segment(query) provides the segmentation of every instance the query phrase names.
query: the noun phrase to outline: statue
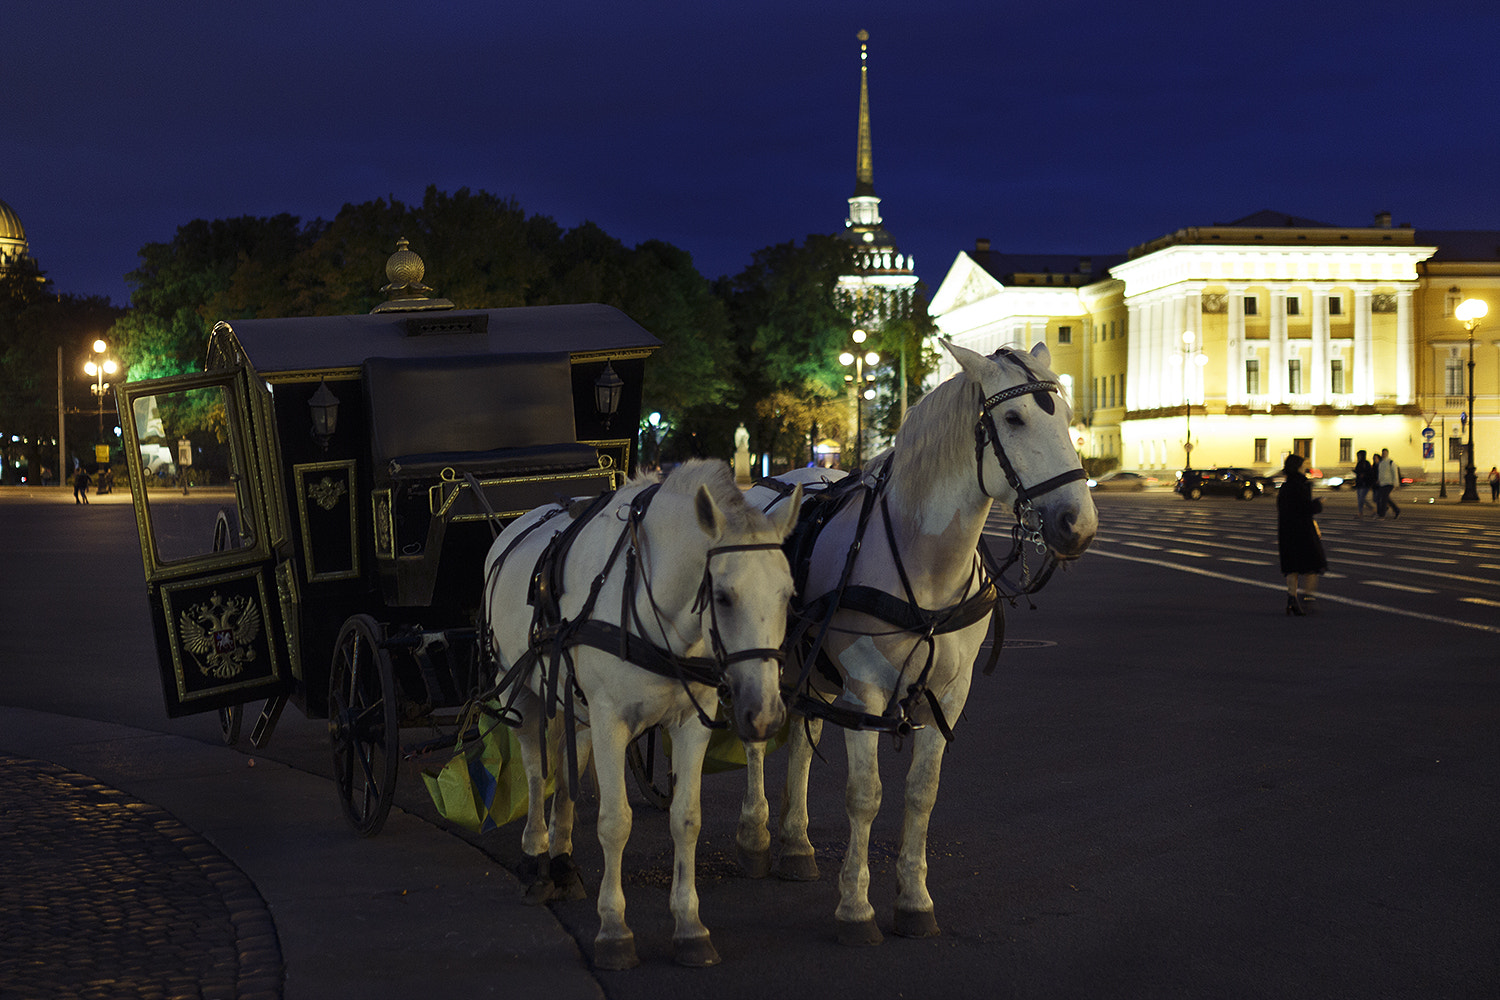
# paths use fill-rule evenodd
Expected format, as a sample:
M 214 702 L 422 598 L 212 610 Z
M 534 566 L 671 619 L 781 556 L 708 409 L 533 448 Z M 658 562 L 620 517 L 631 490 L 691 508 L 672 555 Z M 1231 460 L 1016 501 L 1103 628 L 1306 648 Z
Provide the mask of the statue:
M 734 432 L 735 452 L 733 465 L 737 486 L 748 487 L 751 483 L 751 477 L 749 447 L 749 433 L 742 422 Z

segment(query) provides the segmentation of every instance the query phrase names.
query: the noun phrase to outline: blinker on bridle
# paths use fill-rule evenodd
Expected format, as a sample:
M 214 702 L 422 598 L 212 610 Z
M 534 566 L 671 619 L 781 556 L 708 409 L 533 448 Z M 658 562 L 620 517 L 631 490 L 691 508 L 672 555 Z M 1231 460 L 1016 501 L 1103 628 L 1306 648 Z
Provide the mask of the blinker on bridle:
M 1056 412 L 1056 404 L 1052 396 L 1062 397 L 1062 388 L 1056 381 L 1039 379 L 1016 352 L 1008 348 L 1002 348 L 991 357 L 1001 356 L 1019 365 L 1029 378 L 1027 382 L 996 392 L 984 400 L 975 427 L 976 470 L 979 488 L 986 496 L 992 496 L 986 488 L 983 464 L 985 443 L 987 438 L 1011 488 L 1017 493 L 1014 510 L 1022 540 L 1033 543 L 1040 553 L 1047 549 L 1042 534 L 1042 518 L 1031 501 L 1070 482 L 1086 479 L 1086 472 L 1080 467 L 1065 472 L 1030 487 L 1022 483 L 1007 455 L 994 423 L 992 410 L 1002 403 L 1031 393 L 1041 410 L 1050 415 Z

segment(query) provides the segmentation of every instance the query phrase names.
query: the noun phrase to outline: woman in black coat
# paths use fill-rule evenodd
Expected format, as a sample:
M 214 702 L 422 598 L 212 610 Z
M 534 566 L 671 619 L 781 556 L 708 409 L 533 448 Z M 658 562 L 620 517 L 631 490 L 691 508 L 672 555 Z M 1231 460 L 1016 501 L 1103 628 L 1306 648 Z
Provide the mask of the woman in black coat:
M 1304 460 L 1302 456 L 1292 454 L 1287 456 L 1284 467 L 1285 480 L 1277 495 L 1278 543 L 1281 570 L 1286 577 L 1287 585 L 1286 615 L 1301 616 L 1314 609 L 1317 576 L 1328 569 L 1320 533 L 1314 519 L 1322 510 L 1321 501 L 1312 498 L 1311 481 L 1300 471 Z

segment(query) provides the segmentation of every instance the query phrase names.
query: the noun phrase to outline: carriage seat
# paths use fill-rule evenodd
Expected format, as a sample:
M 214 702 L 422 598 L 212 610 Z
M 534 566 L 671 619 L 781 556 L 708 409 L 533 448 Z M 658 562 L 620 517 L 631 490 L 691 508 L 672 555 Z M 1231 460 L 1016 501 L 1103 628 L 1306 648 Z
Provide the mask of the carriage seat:
M 576 442 L 570 359 L 566 353 L 530 354 L 411 359 L 369 358 L 363 366 L 377 480 L 437 479 L 446 468 L 479 477 L 585 471 L 599 466 L 596 448 Z

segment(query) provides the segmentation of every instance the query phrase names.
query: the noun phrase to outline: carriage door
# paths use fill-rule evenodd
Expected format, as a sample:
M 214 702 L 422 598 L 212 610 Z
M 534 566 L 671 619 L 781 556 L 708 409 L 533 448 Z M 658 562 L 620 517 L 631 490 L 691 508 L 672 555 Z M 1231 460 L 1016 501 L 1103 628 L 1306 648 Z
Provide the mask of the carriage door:
M 122 424 L 166 708 L 172 718 L 287 693 L 292 682 L 285 623 L 295 605 L 291 595 L 278 592 L 265 469 L 256 444 L 275 432 L 265 424 L 264 410 L 253 406 L 246 370 L 236 369 L 131 383 L 122 386 Z

